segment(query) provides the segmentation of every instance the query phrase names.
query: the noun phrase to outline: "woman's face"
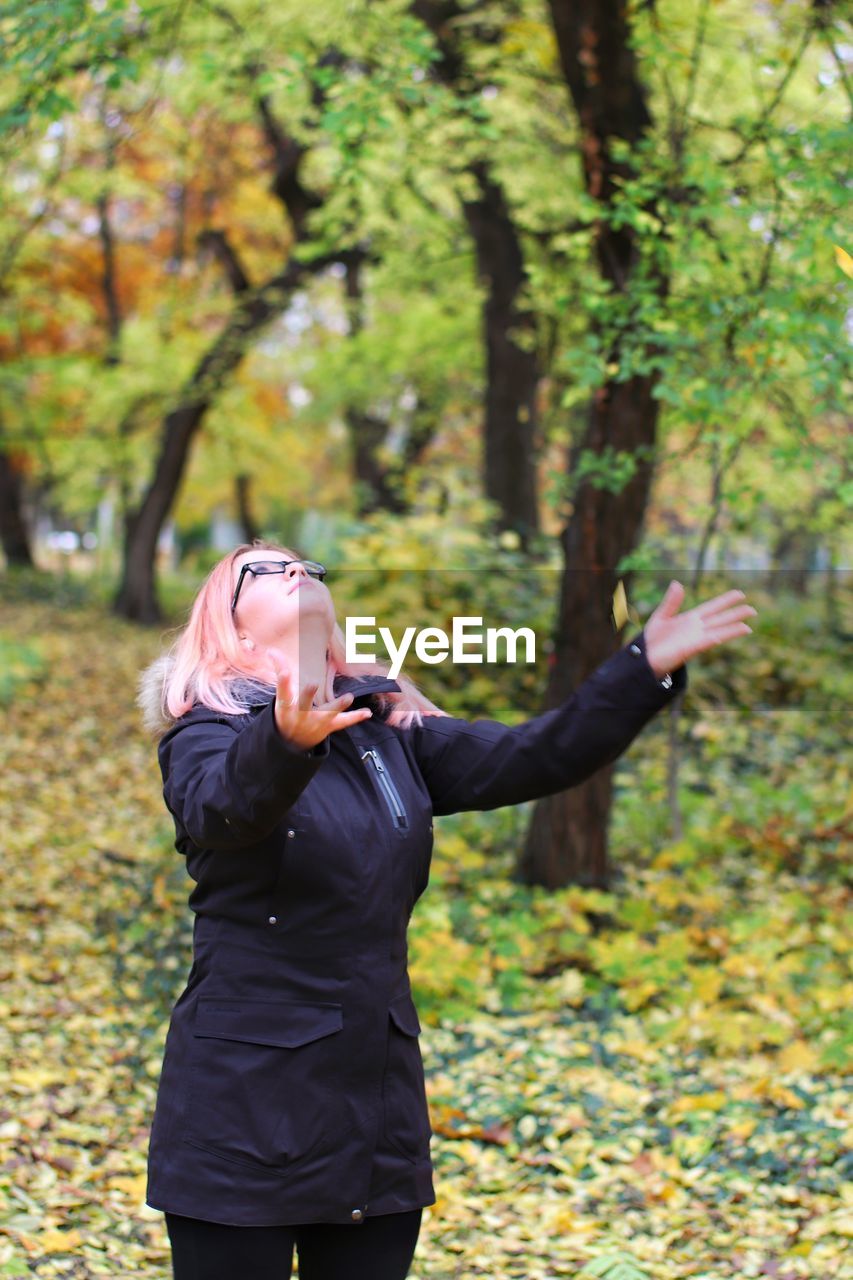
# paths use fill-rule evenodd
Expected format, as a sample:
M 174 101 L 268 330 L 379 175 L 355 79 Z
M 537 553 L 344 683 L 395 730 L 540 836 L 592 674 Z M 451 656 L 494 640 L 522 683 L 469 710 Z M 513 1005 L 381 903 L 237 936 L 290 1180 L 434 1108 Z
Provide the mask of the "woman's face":
M 235 589 L 243 565 L 289 562 L 283 572 L 256 574 L 249 572 L 243 575 L 234 616 L 239 635 L 264 648 L 295 643 L 300 640 L 313 644 L 319 639 L 325 644 L 331 635 L 335 620 L 334 608 L 330 592 L 323 582 L 309 575 L 302 563 L 279 551 L 258 549 L 243 554 L 236 560 L 233 570 L 233 585 Z

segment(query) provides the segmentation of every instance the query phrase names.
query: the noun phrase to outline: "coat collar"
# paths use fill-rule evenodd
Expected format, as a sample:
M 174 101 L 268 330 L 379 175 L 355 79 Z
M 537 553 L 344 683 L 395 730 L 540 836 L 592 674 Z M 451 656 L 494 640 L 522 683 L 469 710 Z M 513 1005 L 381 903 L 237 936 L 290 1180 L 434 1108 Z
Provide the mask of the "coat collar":
M 376 693 L 393 692 L 401 692 L 401 687 L 397 681 L 377 673 L 363 676 L 353 676 L 341 674 L 336 675 L 333 682 L 333 688 L 336 696 L 346 692 L 354 693 L 353 706 L 362 698 Z

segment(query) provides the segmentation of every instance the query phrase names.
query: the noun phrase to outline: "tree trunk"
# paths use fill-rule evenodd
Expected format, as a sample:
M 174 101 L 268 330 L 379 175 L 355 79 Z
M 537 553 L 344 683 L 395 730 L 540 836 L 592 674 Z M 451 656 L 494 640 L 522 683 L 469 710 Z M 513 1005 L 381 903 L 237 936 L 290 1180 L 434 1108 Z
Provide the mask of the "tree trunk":
M 555 640 L 555 657 L 546 697 L 547 708 L 559 705 L 618 646 L 612 619 L 612 597 L 618 581 L 616 567 L 620 559 L 638 543 L 651 484 L 652 468 L 648 460 L 639 462 L 635 475 L 618 496 L 585 483 L 578 491 L 574 513 L 562 536 L 565 560 Z M 607 829 L 612 796 L 612 765 L 575 788 L 538 801 L 517 866 L 517 878 L 526 883 L 543 885 L 552 889 L 572 883 L 607 889 Z M 600 391 L 592 404 L 588 426 L 580 447 L 600 452 L 606 443 L 633 452 L 638 445 L 653 445 L 658 403 L 651 396 L 647 378 L 636 378 Z M 629 574 L 622 575 L 627 587 Z
M 818 536 L 803 526 L 798 526 L 786 530 L 779 538 L 773 550 L 774 576 L 776 587 L 781 583 L 785 589 L 802 598 L 807 596 L 818 544 Z
M 429 404 L 419 398 L 402 446 L 388 463 L 381 458 L 381 449 L 388 439 L 392 428 L 392 422 L 367 409 L 349 405 L 344 413 L 348 433 L 357 512 L 360 518 L 380 510 L 400 515 L 410 511 L 410 503 L 406 495 L 406 481 L 412 468 L 418 464 L 435 434 L 437 419 Z M 350 337 L 360 333 L 364 325 L 362 278 L 362 260 L 353 256 L 347 264 L 345 280 Z
M 209 403 L 206 399 L 183 405 L 166 416 L 162 427 L 160 448 L 154 475 L 147 488 L 139 508 L 127 517 L 122 579 L 114 605 L 115 611 L 121 616 L 143 624 L 155 624 L 162 619 L 156 591 L 156 551 L 160 532 L 172 506 L 180 484 L 192 439 L 200 426 Z
M 200 362 L 189 383 L 182 403 L 167 415 L 162 426 L 159 453 L 154 474 L 138 509 L 127 521 L 124 572 L 114 607 L 121 616 L 144 623 L 156 623 L 161 615 L 156 596 L 155 554 L 159 533 L 176 497 L 192 442 L 214 397 L 226 379 L 241 363 L 256 333 L 281 311 L 304 275 L 337 260 L 340 255 L 332 255 L 307 263 L 292 261 L 283 272 L 252 294 L 240 296 L 226 328 Z
M 537 438 L 537 390 L 540 377 L 539 359 L 534 340 L 536 335 L 535 316 L 520 300 L 527 279 L 522 244 L 503 189 L 483 160 L 469 167 L 478 187 L 478 198 L 462 205 L 475 248 L 478 276 L 485 289 L 482 326 L 486 357 L 482 469 L 485 495 L 498 506 L 497 528 L 517 531 L 524 546 L 539 530 L 536 470 Z M 413 0 L 411 10 L 435 36 L 439 57 L 434 61 L 434 74 L 450 88 L 470 92 L 472 75 L 452 28 L 452 20 L 468 16 L 468 8 L 449 0 Z
M 357 514 L 362 517 L 381 510 L 401 515 L 407 511 L 407 505 L 391 474 L 379 462 L 379 450 L 388 436 L 389 426 L 388 422 L 371 413 L 350 407 L 346 410 L 345 419 L 349 435 L 352 471 L 355 485 L 355 500 Z
M 539 530 L 536 476 L 537 428 L 536 394 L 539 381 L 539 366 L 535 345 L 535 317 L 519 301 L 526 279 L 522 248 L 501 187 L 491 178 L 484 163 L 473 169 L 480 191 L 480 199 L 464 204 L 465 217 L 475 245 L 479 277 L 486 289 L 482 318 L 486 360 L 485 416 L 483 440 L 484 492 L 498 506 L 498 528 L 516 530 L 524 546 Z M 531 339 L 531 350 L 519 344 L 517 335 Z
M 837 588 L 837 560 L 835 539 L 829 538 L 827 547 L 828 555 L 825 572 L 824 587 L 824 607 L 825 624 L 829 634 L 836 638 L 842 638 L 842 630 Z
M 31 569 L 34 565 L 29 534 L 23 511 L 23 485 L 21 472 L 14 460 L 5 450 L 0 449 L 0 540 L 8 565 Z
M 349 405 L 346 410 L 345 418 L 349 439 L 356 508 L 359 518 L 381 510 L 403 515 L 407 508 L 399 482 L 380 460 L 380 451 L 388 436 L 390 426 L 389 422 L 366 409 Z M 362 276 L 362 264 L 356 260 L 348 265 L 345 278 L 345 285 L 350 337 L 359 334 L 364 326 Z
M 242 472 L 235 477 L 234 485 L 235 499 L 238 517 L 242 532 L 244 541 L 250 543 L 262 535 L 253 510 L 251 492 L 251 476 Z
M 546 697 L 548 707 L 557 704 L 617 647 L 610 609 L 619 563 L 639 542 L 651 485 L 659 403 L 653 396 L 655 374 L 606 383 L 593 397 L 584 436 L 568 465 L 573 472 L 580 450 L 603 456 L 610 450 L 633 454 L 636 472 L 618 494 L 584 480 L 577 489 L 573 511 L 562 538 L 565 562 L 555 641 L 555 660 Z M 627 292 L 639 257 L 635 231 L 629 226 L 611 227 L 605 215 L 618 189 L 616 179 L 630 176 L 630 166 L 613 158 L 610 147 L 614 137 L 635 145 L 651 122 L 631 43 L 628 12 L 622 0 L 549 0 L 563 74 L 578 116 L 586 191 L 603 207 L 595 245 L 599 272 L 615 292 Z M 608 888 L 607 832 L 612 796 L 612 766 L 577 788 L 538 801 L 516 871 L 520 880 L 553 888 L 572 883 Z M 668 281 L 659 274 L 654 286 L 663 297 Z M 618 342 L 608 356 L 608 363 L 619 363 Z

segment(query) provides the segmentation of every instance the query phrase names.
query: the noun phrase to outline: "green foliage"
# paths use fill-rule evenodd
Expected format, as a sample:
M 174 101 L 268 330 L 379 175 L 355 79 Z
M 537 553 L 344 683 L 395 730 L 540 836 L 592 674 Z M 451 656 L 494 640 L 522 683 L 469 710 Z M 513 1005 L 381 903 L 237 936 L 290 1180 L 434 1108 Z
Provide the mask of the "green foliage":
M 103 584 L 89 574 L 77 574 L 70 570 L 56 573 L 37 569 L 13 568 L 5 571 L 0 577 L 0 603 L 4 608 L 40 602 L 53 605 L 59 609 L 82 607 L 104 601 Z
M 293 248 L 285 210 L 270 192 L 272 173 L 260 103 L 305 151 L 299 179 L 318 197 L 299 256 L 362 248 L 361 298 L 346 295 L 340 272 L 312 279 L 287 327 L 259 343 L 211 408 L 182 496 L 177 519 L 188 524 L 233 504 L 230 481 L 238 468 L 251 477 L 260 523 L 275 528 L 282 509 L 354 510 L 348 420 L 360 413 L 387 427 L 375 460 L 392 468 L 426 424 L 431 438 L 401 482 L 406 490 L 453 484 L 458 472 L 479 492 L 481 407 L 486 374 L 480 317 L 483 295 L 464 209 L 481 196 L 476 175 L 484 165 L 503 191 L 523 255 L 534 330 L 524 335 L 547 377 L 540 428 L 548 469 L 561 478 L 545 492 L 546 519 L 556 528 L 582 479 L 616 493 L 634 476 L 639 456 L 585 455 L 566 481 L 562 453 L 583 425 L 582 407 L 608 384 L 653 375 L 661 412 L 656 503 L 672 533 L 658 541 L 680 555 L 717 502 L 719 528 L 746 529 L 764 541 L 804 528 L 835 544 L 850 506 L 850 445 L 843 419 L 851 381 L 851 349 L 843 325 L 851 294 L 832 247 L 844 243 L 849 104 L 843 80 L 845 28 L 836 14 L 797 6 L 745 14 L 733 0 L 703 6 L 689 1 L 632 9 L 632 40 L 653 116 L 650 131 L 633 149 L 611 140 L 622 173 L 606 206 L 586 193 L 577 156 L 581 146 L 546 9 L 537 0 L 475 19 L 463 10 L 444 32 L 466 70 L 452 86 L 436 75 L 442 51 L 405 0 L 377 5 L 330 0 L 318 4 L 169 6 L 158 0 L 22 4 L 6 6 L 0 112 L 6 111 L 8 216 L 0 220 L 5 302 L 0 310 L 4 436 L 26 459 L 28 474 L 73 514 L 88 512 L 104 492 L 132 506 L 147 481 L 160 423 L 234 305 L 221 262 L 196 255 L 192 245 L 212 227 L 223 229 L 253 284 L 274 275 Z M 97 201 L 110 200 L 122 321 L 118 364 L 109 365 Z M 604 284 L 596 259 L 596 231 L 604 223 L 635 236 L 634 268 L 618 289 Z
M 447 661 L 437 665 L 421 664 L 412 647 L 403 669 L 435 703 L 452 714 L 507 719 L 542 708 L 559 574 L 553 551 L 542 545 L 535 557 L 522 554 L 512 533 L 496 540 L 489 532 L 489 504 L 470 500 L 461 491 L 449 494 L 450 509 L 426 509 L 403 522 L 382 513 L 356 524 L 329 549 L 330 580 L 341 626 L 347 614 L 376 617 L 376 626 L 388 626 L 398 642 L 405 628 L 438 627 L 450 636 L 454 617 L 480 617 L 485 628 L 531 629 L 535 636 L 535 664 L 524 663 L 525 647 L 519 644 L 517 662 L 480 663 L 468 666 Z M 389 656 L 378 647 L 376 659 L 387 662 Z M 499 658 L 507 652 L 499 645 Z
M 4 5 L 2 39 L 4 74 L 0 87 L 0 136 L 17 131 L 35 121 L 53 121 L 77 108 L 67 83 L 80 66 L 92 66 L 107 89 L 116 89 L 139 76 L 139 64 L 130 44 L 139 33 L 139 8 L 124 0 L 108 0 L 96 6 L 81 0 L 10 0 Z M 166 9 L 162 3 L 147 3 L 145 16 L 153 16 Z
M 32 688 L 45 669 L 44 659 L 39 649 L 31 643 L 19 640 L 0 632 L 0 708 L 8 705 L 16 693 Z
M 573 487 L 587 481 L 595 488 L 605 489 L 613 493 L 619 493 L 636 474 L 638 458 L 636 453 L 624 451 L 614 451 L 610 445 L 598 452 L 587 449 L 582 451 L 571 474 L 571 482 Z

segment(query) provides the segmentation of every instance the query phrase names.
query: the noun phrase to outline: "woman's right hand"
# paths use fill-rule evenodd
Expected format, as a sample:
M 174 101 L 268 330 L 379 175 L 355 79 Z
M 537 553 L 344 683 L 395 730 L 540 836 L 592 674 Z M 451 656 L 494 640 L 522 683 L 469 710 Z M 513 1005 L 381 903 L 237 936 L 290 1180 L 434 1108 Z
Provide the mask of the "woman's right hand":
M 353 694 L 348 692 L 328 702 L 314 705 L 312 700 L 319 686 L 315 684 L 307 684 L 300 690 L 298 698 L 294 698 L 290 673 L 279 666 L 275 655 L 271 654 L 277 674 L 274 715 L 277 727 L 282 736 L 300 750 L 310 750 L 331 733 L 371 717 L 372 713 L 369 708 L 360 708 L 350 712 L 344 709 L 353 701 Z

